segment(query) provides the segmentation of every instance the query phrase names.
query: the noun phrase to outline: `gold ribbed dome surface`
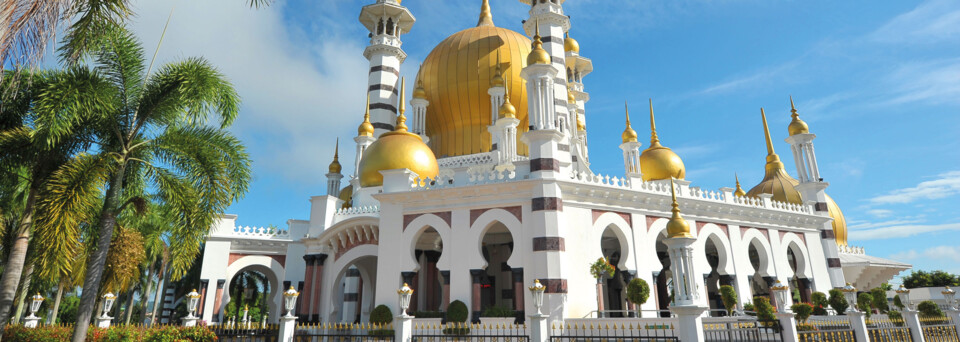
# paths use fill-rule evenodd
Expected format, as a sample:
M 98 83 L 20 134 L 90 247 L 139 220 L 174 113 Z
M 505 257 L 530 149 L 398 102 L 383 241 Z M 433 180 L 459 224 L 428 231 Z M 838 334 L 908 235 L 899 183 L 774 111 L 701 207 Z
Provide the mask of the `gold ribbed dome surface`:
M 805 134 L 809 133 L 809 127 L 804 121 L 799 118 L 798 112 L 795 107 L 792 97 L 790 98 L 791 106 L 791 112 L 792 120 L 788 127 L 788 132 L 790 136 L 798 134 Z
M 437 156 L 443 157 L 488 152 L 491 147 L 491 137 L 486 128 L 491 124 L 491 101 L 487 92 L 496 73 L 498 59 L 511 100 L 516 109 L 517 117 L 521 122 L 517 127 L 518 154 L 526 155 L 528 148 L 518 140 L 528 129 L 526 83 L 520 76 L 524 61 L 531 50 L 531 42 L 527 37 L 517 32 L 494 26 L 481 17 L 481 25 L 460 31 L 450 36 L 437 45 L 424 61 L 420 75 L 428 104 L 426 118 L 426 128 L 431 147 Z
M 651 142 L 649 147 L 641 153 L 639 160 L 641 168 L 642 178 L 645 181 L 672 179 L 685 179 L 685 167 L 681 158 L 670 149 L 661 145 L 656 130 L 653 108 L 651 99 L 650 104 L 651 138 Z
M 340 190 L 338 197 L 339 199 L 344 201 L 344 202 L 341 208 L 348 208 L 352 207 L 352 202 L 351 204 L 353 193 L 353 186 L 349 185 Z
M 828 195 L 826 195 L 826 199 L 828 208 L 829 215 L 833 220 L 832 225 L 836 241 L 838 245 L 844 246 L 848 244 L 848 233 L 845 218 L 841 210 L 834 200 Z

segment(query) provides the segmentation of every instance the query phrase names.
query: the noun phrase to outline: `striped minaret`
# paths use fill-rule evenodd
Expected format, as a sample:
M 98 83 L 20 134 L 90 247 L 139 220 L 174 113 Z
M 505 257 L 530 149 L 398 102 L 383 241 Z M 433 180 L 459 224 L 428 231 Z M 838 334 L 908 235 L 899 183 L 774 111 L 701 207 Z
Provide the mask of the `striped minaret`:
M 576 117 L 570 117 L 567 105 L 568 98 L 567 89 L 565 52 L 564 43 L 564 33 L 570 29 L 570 21 L 563 11 L 562 5 L 564 0 L 541 1 L 535 0 L 521 0 L 519 1 L 530 6 L 529 19 L 524 22 L 524 30 L 528 36 L 540 35 L 544 50 L 550 55 L 552 65 L 556 67 L 558 71 L 554 76 L 553 89 L 553 100 L 557 117 L 565 117 L 567 122 L 576 122 Z M 568 134 L 571 132 L 563 132 Z
M 399 0 L 377 0 L 375 4 L 363 6 L 359 20 L 369 31 L 370 42 L 363 55 L 369 60 L 368 91 L 371 102 L 369 107 L 371 115 L 371 121 L 375 129 L 375 138 L 384 133 L 393 131 L 397 114 L 397 85 L 400 73 L 400 67 L 406 57 L 406 53 L 401 49 L 402 43 L 400 36 L 410 30 L 415 22 L 415 18 L 407 8 L 401 5 Z

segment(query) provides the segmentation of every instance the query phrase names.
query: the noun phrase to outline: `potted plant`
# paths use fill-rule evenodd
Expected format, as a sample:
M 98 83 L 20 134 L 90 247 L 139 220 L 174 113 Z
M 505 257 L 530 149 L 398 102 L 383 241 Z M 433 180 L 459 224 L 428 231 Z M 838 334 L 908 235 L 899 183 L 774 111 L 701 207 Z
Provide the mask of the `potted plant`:
M 615 268 L 603 256 L 594 262 L 590 267 L 590 273 L 597 281 L 598 317 L 602 317 L 604 309 L 603 296 L 603 279 L 606 277 L 612 277 L 615 272 Z
M 515 311 L 502 306 L 492 306 L 484 309 L 479 318 L 480 322 L 485 326 L 492 327 L 510 326 L 515 323 L 516 315 Z
M 640 306 L 648 300 L 650 292 L 650 288 L 645 280 L 638 278 L 633 278 L 627 286 L 627 300 L 636 306 L 637 313 L 637 317 L 642 317 Z

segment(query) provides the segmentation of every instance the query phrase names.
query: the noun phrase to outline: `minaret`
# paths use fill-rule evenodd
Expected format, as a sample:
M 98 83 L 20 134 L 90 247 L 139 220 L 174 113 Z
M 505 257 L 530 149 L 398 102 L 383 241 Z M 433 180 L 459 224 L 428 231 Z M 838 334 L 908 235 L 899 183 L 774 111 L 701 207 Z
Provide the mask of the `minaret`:
M 622 134 L 622 143 L 619 147 L 623 150 L 625 171 L 628 178 L 641 178 L 640 155 L 639 149 L 641 145 L 638 141 L 638 136 L 635 130 L 631 126 L 628 107 L 626 101 L 625 104 L 626 127 Z
M 531 131 L 540 130 L 557 130 L 557 108 L 554 96 L 555 81 L 555 75 L 558 69 L 555 65 L 551 64 L 549 53 L 544 50 L 540 35 L 535 33 L 532 45 L 532 50 L 527 58 L 527 66 L 521 70 L 521 76 L 527 81 L 528 93 L 528 116 Z
M 825 190 L 830 184 L 823 181 L 820 176 L 815 155 L 813 141 L 816 137 L 815 134 L 810 133 L 808 125 L 800 119 L 791 95 L 790 99 L 792 120 L 788 127 L 789 136 L 785 141 L 791 145 L 800 182 L 796 188 L 806 203 L 813 205 L 816 214 L 823 216 L 829 216 L 829 210 L 827 197 Z M 821 230 L 821 241 L 826 258 L 832 287 L 839 288 L 844 286 L 845 280 L 841 266 L 835 233 L 831 222 L 827 222 Z
M 517 127 L 520 122 L 516 117 L 516 109 L 510 101 L 509 93 L 504 90 L 504 96 L 498 110 L 498 116 L 494 125 L 490 126 L 488 129 L 497 145 L 497 149 L 499 157 L 498 165 L 512 164 L 517 158 Z
M 672 216 L 666 226 L 668 236 L 664 241 L 667 246 L 671 265 L 671 273 L 673 277 L 673 292 L 674 298 L 669 310 L 678 316 L 678 326 L 676 330 L 681 341 L 704 341 L 701 314 L 709 308 L 702 302 L 697 285 L 697 277 L 702 277 L 702 273 L 697 273 L 693 257 L 695 238 L 691 233 L 689 224 L 681 216 L 676 194 L 676 186 L 671 178 Z
M 519 0 L 525 4 L 531 6 L 529 17 L 524 23 L 524 30 L 528 36 L 538 35 L 542 37 L 543 48 L 547 53 L 549 63 L 556 67 L 556 72 L 552 75 L 555 80 L 564 80 L 566 67 L 564 41 L 564 33 L 570 29 L 570 18 L 564 14 L 563 5 L 564 0 L 552 0 L 548 1 L 534 0 Z M 577 119 L 568 115 L 568 110 L 564 104 L 567 99 L 567 86 L 561 82 L 554 82 L 552 89 L 551 104 L 555 107 L 554 111 L 560 116 Z
M 372 102 L 370 106 L 371 114 L 371 121 L 375 129 L 374 137 L 393 130 L 397 113 L 396 107 L 397 91 L 396 87 L 400 73 L 400 67 L 406 57 L 406 53 L 401 49 L 402 43 L 400 38 L 401 34 L 409 32 L 415 22 L 415 18 L 408 9 L 400 4 L 400 0 L 377 0 L 375 4 L 363 6 L 359 20 L 369 31 L 370 42 L 363 55 L 369 60 L 368 91 Z
M 370 120 L 370 98 L 368 94 L 366 105 L 365 107 L 364 120 L 358 128 L 358 135 L 353 139 L 356 143 L 356 153 L 354 173 L 354 179 L 358 179 L 359 165 L 365 150 L 377 139 L 374 137 L 375 129 Z
M 342 172 L 342 167 L 339 161 L 338 155 L 339 147 L 339 139 L 337 139 L 335 147 L 335 154 L 333 160 L 329 165 L 327 175 L 326 173 L 327 181 L 327 195 L 335 197 L 339 195 L 341 180 L 343 177 Z
M 501 57 L 499 50 L 497 50 L 497 64 L 493 78 L 491 80 L 490 88 L 488 88 L 488 95 L 490 96 L 491 106 L 491 123 L 495 123 L 499 117 L 499 109 L 503 104 L 506 91 L 504 78 L 503 78 Z M 497 142 L 494 138 L 493 144 L 497 144 Z
M 578 42 L 570 37 L 569 32 L 564 40 L 564 44 L 566 68 L 566 76 L 568 96 L 568 110 L 571 122 L 576 122 L 585 126 L 585 103 L 590 100 L 589 94 L 584 89 L 582 78 L 591 72 L 593 67 L 591 60 L 580 55 L 580 47 Z M 586 135 L 584 131 L 582 135 L 578 129 L 573 136 L 579 138 L 584 146 L 584 153 L 586 156 Z
M 411 132 L 420 136 L 424 143 L 428 143 L 429 139 L 426 135 L 425 126 L 426 112 L 429 102 L 426 98 L 426 94 L 421 77 L 418 75 L 416 88 L 413 93 L 413 97 L 410 102 L 413 111 L 411 119 Z

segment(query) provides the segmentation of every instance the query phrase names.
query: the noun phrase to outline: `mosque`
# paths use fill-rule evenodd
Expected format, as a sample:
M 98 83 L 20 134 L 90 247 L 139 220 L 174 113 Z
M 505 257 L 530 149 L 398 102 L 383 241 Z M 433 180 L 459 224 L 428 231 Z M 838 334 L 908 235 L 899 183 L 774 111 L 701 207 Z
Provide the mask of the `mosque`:
M 420 67 L 409 100 L 406 82 L 399 75 L 406 56 L 400 38 L 414 27 L 415 16 L 397 0 L 378 0 L 361 8 L 359 20 L 371 33 L 363 56 L 369 60 L 367 104 L 361 117 L 358 109 L 353 174 L 343 175 L 339 151 L 328 168 L 326 194 L 312 197 L 309 220 L 289 220 L 287 229 L 238 227 L 236 215 L 224 215 L 208 235 L 201 273 L 202 319 L 219 323 L 230 300 L 229 285 L 241 271 L 261 271 L 270 281 L 271 317 L 277 317 L 281 291 L 292 286 L 300 292 L 296 313 L 305 322 L 364 322 L 377 304 L 398 310 L 396 290 L 405 282 L 415 290 L 409 312 L 443 312 L 454 299 L 467 303 L 473 319 L 495 305 L 516 311 L 521 320 L 533 301 L 526 288 L 537 280 L 546 286 L 543 310 L 555 320 L 570 318 L 625 315 L 624 310 L 643 310 L 645 316 L 665 314 L 671 297 L 671 260 L 664 242 L 674 202 L 689 225 L 668 235 L 692 237 L 696 290 L 713 311 L 722 309 L 718 286 L 733 285 L 743 302 L 754 296 L 766 296 L 776 280 L 789 285 L 802 300 L 809 301 L 812 291 L 824 292 L 852 283 L 863 290 L 878 286 L 911 265 L 873 257 L 848 244 L 846 222 L 838 204 L 827 194 L 814 149 L 815 136 L 792 105 L 786 140 L 797 167 L 796 179 L 788 173 L 775 150 L 778 146 L 761 110 L 767 152 L 763 181 L 746 191 L 740 187 L 703 190 L 685 178 L 685 162 L 667 146 L 678 138 L 658 135 L 651 100 L 649 145 L 643 146 L 626 110 L 622 138 L 623 174 L 602 175 L 592 172 L 586 131 L 589 122 L 587 79 L 594 65 L 568 33 L 572 22 L 563 9 L 564 0 L 519 0 L 531 7 L 522 33 L 495 26 L 488 1 L 482 0 L 478 23 L 439 42 Z M 651 299 L 638 307 L 625 301 L 625 284 L 637 277 L 651 285 Z M 614 276 L 597 280 L 588 272 L 592 262 L 603 256 L 616 268 Z

